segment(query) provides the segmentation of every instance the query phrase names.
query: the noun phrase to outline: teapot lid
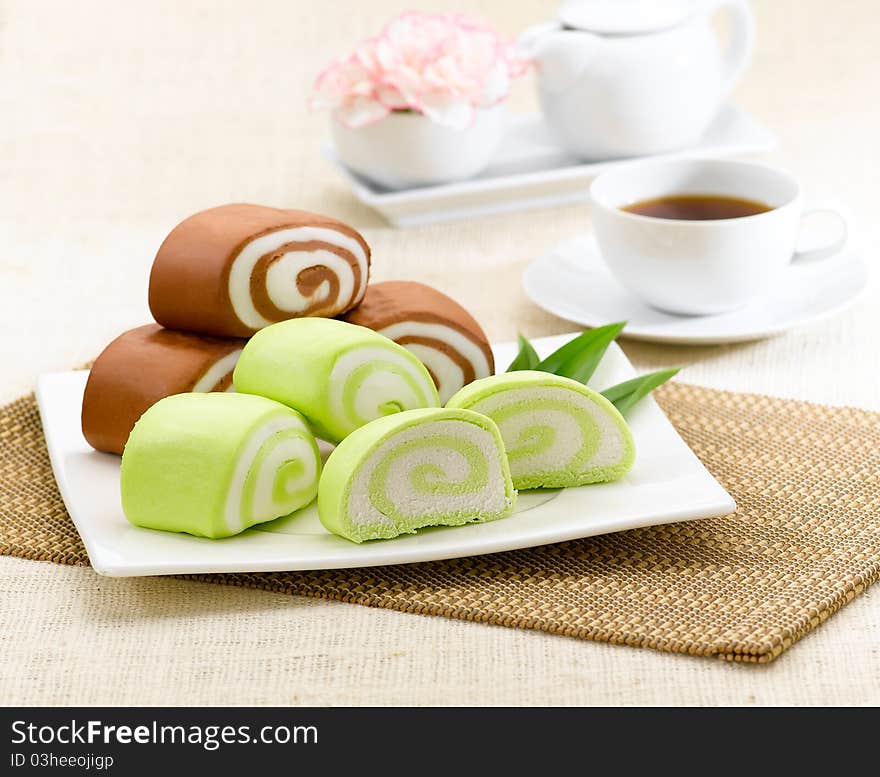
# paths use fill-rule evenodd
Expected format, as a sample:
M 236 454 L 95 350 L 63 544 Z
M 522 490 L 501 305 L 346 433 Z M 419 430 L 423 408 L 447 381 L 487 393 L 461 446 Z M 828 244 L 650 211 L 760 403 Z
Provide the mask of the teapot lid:
M 654 32 L 674 26 L 692 15 L 706 0 L 565 0 L 557 15 L 559 20 L 566 27 L 610 35 L 627 35 Z

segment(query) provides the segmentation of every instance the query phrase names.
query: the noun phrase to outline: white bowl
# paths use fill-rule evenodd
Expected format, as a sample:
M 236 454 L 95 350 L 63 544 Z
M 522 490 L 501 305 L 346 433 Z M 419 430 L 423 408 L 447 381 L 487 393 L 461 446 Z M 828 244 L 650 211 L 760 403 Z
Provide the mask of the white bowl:
M 332 119 L 332 134 L 336 153 L 343 163 L 353 171 L 387 188 L 397 189 L 458 181 L 474 176 L 487 166 L 503 136 L 506 114 L 502 104 L 491 108 L 479 110 L 472 125 L 462 130 L 453 129 L 436 123 L 419 113 L 393 112 L 380 121 L 358 128 L 350 128 Z

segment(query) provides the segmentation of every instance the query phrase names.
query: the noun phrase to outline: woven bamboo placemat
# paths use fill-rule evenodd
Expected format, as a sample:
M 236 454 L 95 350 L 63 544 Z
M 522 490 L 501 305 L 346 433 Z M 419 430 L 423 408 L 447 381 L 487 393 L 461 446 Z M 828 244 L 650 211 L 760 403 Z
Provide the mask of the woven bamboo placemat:
M 364 569 L 255 574 L 201 575 L 193 579 L 550 632 L 570 636 L 741 661 L 764 662 L 772 660 L 880 577 L 880 414 L 849 408 L 833 408 L 748 394 L 738 394 L 675 383 L 658 390 L 657 398 L 683 437 L 740 506 L 733 516 L 626 532 L 512 552 L 447 561 Z M 0 409 L 0 554 L 86 566 L 89 559 L 60 497 L 51 470 L 35 400 L 31 394 Z

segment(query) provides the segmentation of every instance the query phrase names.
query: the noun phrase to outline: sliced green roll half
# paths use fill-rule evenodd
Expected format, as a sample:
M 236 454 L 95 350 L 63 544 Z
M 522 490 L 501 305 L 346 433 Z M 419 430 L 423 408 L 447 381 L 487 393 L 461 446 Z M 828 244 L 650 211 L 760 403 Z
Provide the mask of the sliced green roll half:
M 489 377 L 473 382 L 456 393 L 446 405 L 451 408 L 466 408 L 491 417 L 498 425 L 505 444 L 515 487 L 519 489 L 575 486 L 615 480 L 623 476 L 633 464 L 635 451 L 632 435 L 623 417 L 607 399 L 576 381 L 542 372 L 523 370 Z
M 466 410 L 425 409 L 407 411 L 373 421 L 347 436 L 327 459 L 319 486 L 318 509 L 321 522 L 329 531 L 355 542 L 391 538 L 429 526 L 456 525 L 500 519 L 512 513 L 516 498 L 500 433 L 492 419 Z
M 297 410 L 305 416 L 318 436 L 332 442 L 338 442 L 364 424 L 377 418 L 405 410 L 440 406 L 439 397 L 432 378 L 422 363 L 402 346 L 367 328 L 332 319 L 300 318 L 275 324 L 256 333 L 244 347 L 234 373 L 233 381 L 237 391 L 271 398 Z
M 121 470 L 121 492 L 123 511 L 130 522 L 138 526 L 214 538 L 232 536 L 251 526 L 292 513 L 311 502 L 316 495 L 321 463 L 315 438 L 299 413 L 266 398 L 232 393 L 186 393 L 164 398 L 147 410 L 134 427 L 123 452 Z

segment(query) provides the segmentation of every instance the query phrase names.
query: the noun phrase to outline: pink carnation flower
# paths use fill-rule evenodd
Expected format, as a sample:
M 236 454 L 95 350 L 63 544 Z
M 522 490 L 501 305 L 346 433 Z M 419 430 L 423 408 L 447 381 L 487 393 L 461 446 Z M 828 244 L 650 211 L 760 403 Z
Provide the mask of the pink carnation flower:
M 359 127 L 382 119 L 392 111 L 413 110 L 425 115 L 437 123 L 455 128 L 465 128 L 473 122 L 476 110 L 494 105 L 508 97 L 511 80 L 525 72 L 528 64 L 515 57 L 512 45 L 481 20 L 462 14 L 433 14 L 406 12 L 390 22 L 378 36 L 362 42 L 352 54 L 331 64 L 316 80 L 310 104 L 313 110 L 330 110 L 336 119 L 351 127 Z

